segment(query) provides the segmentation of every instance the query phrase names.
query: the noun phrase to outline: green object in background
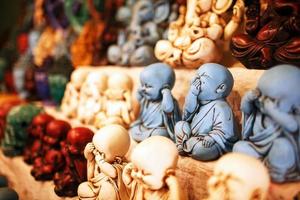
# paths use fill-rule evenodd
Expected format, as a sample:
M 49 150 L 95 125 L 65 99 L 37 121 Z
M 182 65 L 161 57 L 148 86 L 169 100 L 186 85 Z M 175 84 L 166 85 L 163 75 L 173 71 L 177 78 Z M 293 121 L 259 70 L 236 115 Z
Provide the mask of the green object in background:
M 5 133 L 4 138 L 1 144 L 2 149 L 4 154 L 7 156 L 15 156 L 19 155 L 23 153 L 23 149 L 26 143 L 27 137 L 27 129 L 31 122 L 33 118 L 43 110 L 41 107 L 38 107 L 32 104 L 24 104 L 26 105 L 21 105 L 13 107 L 10 111 L 7 116 L 7 121 L 5 129 Z
M 54 75 L 49 75 L 48 79 L 50 88 L 50 93 L 53 101 L 54 99 L 55 103 L 60 104 L 61 101 L 63 97 L 67 82 L 68 82 L 67 78 L 65 76 L 58 74 Z

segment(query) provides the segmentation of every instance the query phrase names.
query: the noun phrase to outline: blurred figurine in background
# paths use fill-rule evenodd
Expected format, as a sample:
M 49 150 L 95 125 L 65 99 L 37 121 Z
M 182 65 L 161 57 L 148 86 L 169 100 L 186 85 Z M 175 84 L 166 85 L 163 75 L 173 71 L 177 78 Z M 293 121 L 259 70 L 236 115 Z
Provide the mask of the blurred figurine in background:
M 94 134 L 90 129 L 83 127 L 77 127 L 73 128 L 68 132 L 66 142 L 61 144 L 63 144 L 62 148 L 62 152 L 65 158 L 66 162 L 65 168 L 61 171 L 56 173 L 53 178 L 55 186 L 54 191 L 59 196 L 68 196 L 72 197 L 77 195 L 77 188 L 79 184 L 87 180 L 87 162 L 84 156 L 84 149 L 87 143 L 91 142 Z
M 28 137 L 27 130 L 33 118 L 41 112 L 43 110 L 39 107 L 35 106 L 31 104 L 23 104 L 25 105 L 21 105 L 13 107 L 9 112 L 6 119 L 5 133 L 4 138 L 2 141 L 1 146 L 3 153 L 7 156 L 14 156 L 21 155 L 23 152 Z
M 62 113 L 67 117 L 70 118 L 75 118 L 77 115 L 77 111 L 79 104 L 80 92 L 82 85 L 84 82 L 89 72 L 90 71 L 84 68 L 80 68 L 75 70 L 74 70 L 72 74 L 71 75 L 71 79 L 69 83 L 67 84 L 62 101 L 61 106 Z
M 32 176 L 37 180 L 51 180 L 56 172 L 62 170 L 65 165 L 65 159 L 61 149 L 61 143 L 64 143 L 68 132 L 72 128 L 67 122 L 60 120 L 53 120 L 49 122 L 46 128 L 46 133 L 42 137 L 42 147 L 41 154 L 34 160 L 33 167 L 31 171 Z
M 96 132 L 91 143 L 88 143 L 84 151 L 85 158 L 87 159 L 88 165 L 87 174 L 88 172 L 88 181 L 80 184 L 78 188 L 78 193 L 79 199 L 84 200 L 108 199 L 115 200 L 129 200 L 129 195 L 127 189 L 124 184 L 122 178 L 122 173 L 124 166 L 124 157 L 129 149 L 130 145 L 130 138 L 126 130 L 122 126 L 118 125 L 109 125 L 105 127 Z
M 28 137 L 24 151 L 23 155 L 24 157 L 24 161 L 29 164 L 32 164 L 36 157 L 37 158 L 42 152 L 42 141 L 43 137 L 46 133 L 46 128 L 48 123 L 54 119 L 53 117 L 45 113 L 41 113 L 36 116 L 33 119 L 30 125 L 27 130 L 28 136 Z
M 186 196 L 182 191 L 175 173 L 178 157 L 178 152 L 174 143 L 168 138 L 160 136 L 154 136 L 147 139 L 137 145 L 134 149 L 131 155 L 131 162 L 126 165 L 123 172 L 123 180 L 125 184 L 131 191 L 130 199 L 157 200 L 185 200 Z
M 135 118 L 133 108 L 133 101 L 132 96 L 133 82 L 130 76 L 124 73 L 113 73 L 108 78 L 107 89 L 104 94 L 105 95 L 105 99 L 103 107 L 97 115 L 96 113 L 95 125 L 98 129 L 106 125 L 113 124 L 118 124 L 126 128 L 129 128 L 129 126 Z
M 154 55 L 154 51 L 153 49 L 157 41 L 162 38 L 162 31 L 160 27 L 164 22 L 168 21 L 171 11 L 171 5 L 170 1 L 164 0 L 155 1 L 153 0 L 141 0 L 133 4 L 131 8 L 132 15 L 125 39 L 121 38 L 117 45 L 113 45 L 109 47 L 108 52 L 108 59 L 110 63 L 121 65 L 142 66 L 148 65 L 157 61 Z
M 235 121 L 232 109 L 226 100 L 232 89 L 234 81 L 231 72 L 225 67 L 215 63 L 208 63 L 199 67 L 195 76 L 192 80 L 189 92 L 186 97 L 183 113 L 183 121 L 178 122 L 175 127 L 176 141 L 177 146 L 180 153 L 189 155 L 194 159 L 206 161 L 216 159 L 223 154 L 232 150 L 233 145 L 237 140 Z
M 214 167 L 213 174 L 208 181 L 208 189 L 209 195 L 208 200 L 228 200 L 226 199 L 235 200 L 251 200 L 255 199 L 260 200 L 266 200 L 268 195 L 269 190 L 270 180 L 267 169 L 262 162 L 252 157 L 246 155 L 235 153 L 229 153 L 220 158 L 216 163 Z
M 77 112 L 77 119 L 81 121 L 82 123 L 87 124 L 94 124 L 96 115 L 98 113 L 104 109 L 105 96 L 105 92 L 107 88 L 107 82 L 108 76 L 104 73 L 99 71 L 95 71 L 88 74 L 85 81 L 82 85 L 79 96 L 79 102 Z
M 151 136 L 158 135 L 164 136 L 170 138 L 174 141 L 174 127 L 176 123 L 180 120 L 180 110 L 176 99 L 172 95 L 171 91 L 175 83 L 175 74 L 174 70 L 167 65 L 162 63 L 156 63 L 146 67 L 140 74 L 140 82 L 141 84 L 137 92 L 137 98 L 139 102 L 140 106 L 140 113 L 137 120 L 131 124 L 129 132 L 131 136 L 135 141 L 140 142 L 145 139 Z
M 295 181 L 300 180 L 300 92 L 298 89 L 300 82 L 300 69 L 295 66 L 289 65 L 278 65 L 264 72 L 257 84 L 257 88 L 246 93 L 241 102 L 241 109 L 243 113 L 243 118 L 242 141 L 237 142 L 234 146 L 233 151 L 244 153 L 263 160 L 268 168 L 273 181 L 278 182 Z
M 253 69 L 266 69 L 281 63 L 293 64 L 299 67 L 300 63 L 300 2 L 292 0 L 280 0 L 268 1 L 265 9 L 263 9 L 259 0 L 254 0 L 252 1 L 245 1 L 247 8 L 246 14 L 245 33 L 236 35 L 231 39 L 231 45 L 232 55 L 248 68 Z
M 187 0 L 187 7 L 181 6 L 179 9 L 179 16 L 177 20 L 170 23 L 168 33 L 168 40 L 162 40 L 157 42 L 155 49 L 155 56 L 160 60 L 174 67 L 179 67 L 183 66 L 187 68 L 196 68 L 203 63 L 214 62 L 218 62 L 221 60 L 223 51 L 229 49 L 227 47 L 232 36 L 236 31 L 241 23 L 244 10 L 244 4 L 243 0 L 239 0 L 235 1 L 231 0 Z

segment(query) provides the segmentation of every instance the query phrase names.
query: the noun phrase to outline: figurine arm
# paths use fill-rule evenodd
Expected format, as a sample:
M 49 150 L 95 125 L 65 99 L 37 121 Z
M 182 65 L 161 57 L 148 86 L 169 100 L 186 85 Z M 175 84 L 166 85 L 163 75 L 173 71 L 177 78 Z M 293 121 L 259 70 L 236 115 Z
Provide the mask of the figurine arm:
M 176 177 L 177 176 L 171 175 L 169 175 L 165 180 L 166 183 L 169 189 L 169 198 L 167 199 L 178 200 L 183 200 L 187 198 L 185 197 L 183 192 L 182 191 L 178 181 Z
M 124 183 L 127 187 L 130 187 L 133 180 L 132 176 L 131 178 L 131 173 L 134 168 L 133 164 L 132 163 L 128 163 L 124 168 L 122 175 L 122 179 Z
M 174 110 L 174 102 L 173 97 L 171 91 L 168 87 L 164 87 L 166 88 L 163 88 L 161 92 L 162 94 L 162 108 L 165 113 L 172 113 Z
M 241 103 L 241 111 L 248 115 L 252 113 L 254 111 L 255 107 L 254 103 L 258 98 L 260 95 L 260 91 L 257 89 L 253 89 L 255 90 L 251 90 L 246 93 L 243 97 Z
M 183 113 L 183 120 L 186 121 L 190 121 L 188 120 L 192 117 L 191 114 L 192 114 L 196 111 L 199 105 L 198 104 L 198 96 L 200 91 L 199 87 L 200 85 L 200 81 L 198 77 L 196 76 L 191 82 L 191 86 L 187 96 L 186 96 L 184 108 Z
M 224 30 L 224 40 L 228 41 L 229 40 L 230 40 L 232 36 L 236 31 L 238 28 L 244 14 L 244 8 L 245 6 L 243 1 L 241 0 L 237 0 L 237 1 L 233 8 L 233 15 L 231 19 L 227 25 L 226 26 Z
M 95 160 L 101 171 L 103 173 L 108 176 L 112 178 L 116 178 L 117 176 L 117 171 L 112 164 L 111 164 L 107 162 L 106 162 L 99 154 L 95 156 Z
M 142 100 L 143 96 L 142 92 L 142 88 L 140 86 L 137 91 L 136 97 L 139 102 Z
M 299 130 L 299 125 L 296 118 L 293 114 L 286 113 L 279 110 L 274 102 L 269 99 L 265 99 L 263 103 L 263 108 L 261 109 L 282 127 L 288 131 L 293 133 Z

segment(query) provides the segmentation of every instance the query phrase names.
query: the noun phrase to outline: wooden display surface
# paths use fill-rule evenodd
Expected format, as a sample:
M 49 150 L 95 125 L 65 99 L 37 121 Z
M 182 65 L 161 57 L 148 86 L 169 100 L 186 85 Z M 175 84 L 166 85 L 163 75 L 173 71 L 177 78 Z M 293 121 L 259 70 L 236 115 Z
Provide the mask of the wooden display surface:
M 10 186 L 18 192 L 21 200 L 39 200 L 78 199 L 76 198 L 60 198 L 56 196 L 53 189 L 55 187 L 51 181 L 43 182 L 37 182 L 30 174 L 30 166 L 23 162 L 22 157 L 10 158 L 5 158 L 0 150 L 0 174 L 3 174 L 7 176 L 10 182 Z M 201 200 L 207 198 L 207 181 L 212 173 L 213 167 L 215 162 L 202 162 L 194 160 L 188 157 L 180 157 L 177 168 L 177 174 L 183 189 L 188 193 L 189 200 Z M 238 121 L 241 121 L 241 114 L 239 110 L 241 98 L 245 92 L 256 87 L 257 81 L 263 72 L 262 70 L 250 70 L 239 67 L 229 68 L 233 75 L 235 82 L 233 90 L 228 100 L 232 107 Z M 179 103 L 182 109 L 185 96 L 188 91 L 190 81 L 196 70 L 176 69 L 176 82 L 173 91 L 174 96 L 178 99 Z M 270 188 L 269 197 L 270 200 L 292 200 L 300 191 L 300 182 L 295 183 L 279 184 L 272 184 Z M 139 83 L 139 74 L 143 68 L 137 67 L 133 67 L 129 68 L 123 67 L 108 66 L 106 67 L 92 68 L 98 70 L 103 71 L 109 74 L 116 72 L 124 72 L 128 74 L 133 78 L 134 84 L 134 95 Z M 59 119 L 65 119 L 65 117 L 58 111 L 52 108 L 47 108 L 45 111 Z M 70 120 L 71 125 L 74 127 L 82 125 L 76 120 Z M 92 129 L 95 130 L 95 127 L 88 126 Z

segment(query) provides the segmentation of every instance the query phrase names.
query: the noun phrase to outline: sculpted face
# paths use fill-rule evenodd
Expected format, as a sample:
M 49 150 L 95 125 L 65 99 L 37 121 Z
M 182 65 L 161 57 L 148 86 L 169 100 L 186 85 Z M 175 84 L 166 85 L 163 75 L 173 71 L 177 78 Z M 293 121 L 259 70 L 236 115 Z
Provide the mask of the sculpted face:
M 284 64 L 286 65 L 279 65 L 272 68 L 266 71 L 261 77 L 258 83 L 257 88 L 260 90 L 261 94 L 259 101 L 263 101 L 267 98 L 274 102 L 277 106 L 282 112 L 291 112 L 295 108 L 300 106 L 300 92 L 297 88 L 300 84 L 300 69 L 294 66 Z M 285 88 L 296 88 L 293 90 L 288 90 Z
M 128 150 L 130 145 L 130 138 L 128 133 L 125 128 L 121 127 L 123 126 L 112 124 L 114 125 L 109 125 L 102 128 L 97 132 L 95 134 L 92 140 L 93 143 L 96 149 L 99 153 L 104 154 L 104 158 L 106 162 L 112 163 L 117 157 L 121 157 L 120 158 L 124 157 Z
M 175 81 L 175 74 L 173 70 L 167 65 L 162 63 L 156 63 L 150 65 L 144 69 L 141 73 L 140 78 L 141 87 L 140 88 L 144 97 L 148 100 L 154 101 L 159 100 L 162 98 L 161 91 L 164 87 L 168 87 L 171 89 L 173 88 Z
M 154 8 L 152 2 L 153 1 L 145 0 L 141 0 L 143 1 L 138 1 L 135 5 L 133 13 L 134 16 L 135 14 L 137 18 L 142 22 L 147 21 L 152 19 L 154 15 Z
M 112 75 L 111 75 L 108 80 L 108 88 L 105 93 L 106 93 L 106 96 L 110 99 L 123 100 L 124 98 L 124 93 L 128 91 L 132 91 L 133 84 L 132 80 L 130 76 L 124 73 L 116 73 Z
M 42 113 L 34 117 L 31 123 L 31 124 L 28 129 L 29 129 L 29 134 L 35 137 L 38 137 L 45 133 L 46 127 L 48 123 L 54 119 L 53 117 L 45 113 Z
M 267 169 L 262 162 L 254 158 L 243 154 L 234 153 L 230 153 L 225 155 L 219 159 L 215 166 L 213 174 L 208 181 L 209 200 L 215 200 L 224 199 L 237 200 L 242 199 L 249 200 L 256 199 L 261 200 L 266 199 L 267 193 L 269 188 L 270 180 Z
M 131 161 L 134 166 L 134 168 L 131 174 L 132 178 L 134 179 L 145 188 L 153 190 L 158 190 L 162 188 L 165 184 L 164 180 L 168 172 L 173 171 L 174 173 L 176 166 L 178 157 L 178 153 L 175 144 L 169 139 L 165 137 L 161 136 L 152 136 L 137 145 L 133 151 L 131 157 Z
M 59 144 L 59 142 L 65 138 L 66 138 L 67 133 L 71 128 L 71 126 L 66 121 L 60 120 L 53 120 L 47 125 L 45 137 L 44 135 L 43 140 L 46 144 L 53 145 Z
M 231 74 L 228 69 L 221 65 L 214 63 L 208 63 L 203 65 L 198 69 L 197 74 L 196 76 L 192 82 L 192 87 L 194 87 L 199 92 L 198 97 L 199 100 L 213 100 L 227 97 L 231 91 L 231 90 L 233 86 L 233 78 Z
M 77 127 L 70 130 L 67 135 L 67 147 L 70 154 L 75 155 L 82 155 L 85 147 L 87 143 L 91 142 L 94 134 L 90 129 L 83 127 Z

